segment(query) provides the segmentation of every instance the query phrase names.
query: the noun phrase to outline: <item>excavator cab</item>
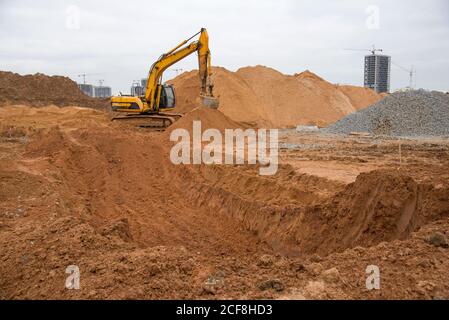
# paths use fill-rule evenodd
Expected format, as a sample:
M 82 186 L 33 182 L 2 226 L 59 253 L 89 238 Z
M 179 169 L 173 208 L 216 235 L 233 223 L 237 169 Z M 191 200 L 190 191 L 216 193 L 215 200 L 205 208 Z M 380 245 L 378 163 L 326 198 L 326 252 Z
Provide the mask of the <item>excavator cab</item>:
M 161 94 L 159 106 L 160 109 L 170 109 L 175 108 L 176 103 L 175 92 L 173 86 L 164 84 L 165 85 L 161 85 Z
M 123 95 L 119 96 L 111 97 L 111 103 L 112 111 L 124 111 L 141 113 L 144 107 L 144 96 L 136 96 Z M 160 90 L 160 97 L 159 104 L 157 109 L 171 109 L 175 108 L 176 99 L 174 89 L 172 85 L 163 84 L 159 84 L 156 93 Z M 156 102 L 158 97 L 155 97 Z M 122 119 L 120 118 L 113 118 L 116 119 Z

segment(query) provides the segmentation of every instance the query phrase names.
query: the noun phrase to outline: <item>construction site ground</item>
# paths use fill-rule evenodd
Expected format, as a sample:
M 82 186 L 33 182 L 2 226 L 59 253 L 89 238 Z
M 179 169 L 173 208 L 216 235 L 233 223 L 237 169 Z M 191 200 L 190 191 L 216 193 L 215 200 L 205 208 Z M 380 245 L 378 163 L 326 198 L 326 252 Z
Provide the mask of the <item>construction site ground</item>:
M 171 145 L 166 132 L 150 132 L 143 129 L 128 129 L 110 122 L 107 113 L 76 107 L 54 107 L 3 106 L 0 112 L 0 299 L 337 299 L 449 299 L 449 251 L 447 241 L 449 230 L 449 141 L 442 139 L 400 139 L 388 137 L 340 136 L 282 130 L 280 136 L 280 165 L 276 176 L 259 176 L 257 166 L 241 165 L 174 165 L 168 160 Z M 76 265 L 80 270 L 80 290 L 65 289 L 66 267 Z M 378 266 L 380 271 L 380 290 L 367 290 L 367 266 Z M 222 117 L 214 110 L 214 117 Z

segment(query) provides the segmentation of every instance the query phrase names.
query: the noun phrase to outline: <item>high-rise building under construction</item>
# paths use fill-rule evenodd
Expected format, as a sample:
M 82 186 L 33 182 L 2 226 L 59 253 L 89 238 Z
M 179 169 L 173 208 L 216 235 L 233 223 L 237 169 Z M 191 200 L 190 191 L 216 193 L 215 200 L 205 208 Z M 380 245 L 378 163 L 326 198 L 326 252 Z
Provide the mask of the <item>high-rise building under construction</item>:
M 365 56 L 364 84 L 364 86 L 372 89 L 379 93 L 390 92 L 390 80 L 391 58 L 390 56 L 374 54 L 370 54 L 372 55 Z

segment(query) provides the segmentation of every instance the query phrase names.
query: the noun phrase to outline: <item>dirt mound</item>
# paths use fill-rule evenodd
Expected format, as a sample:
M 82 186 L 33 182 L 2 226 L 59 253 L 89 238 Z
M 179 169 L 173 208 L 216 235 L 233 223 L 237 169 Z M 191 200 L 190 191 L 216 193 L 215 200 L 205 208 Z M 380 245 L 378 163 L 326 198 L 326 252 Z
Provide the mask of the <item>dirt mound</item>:
M 407 238 L 423 224 L 444 218 L 449 216 L 449 191 L 437 190 L 430 186 L 417 184 L 413 179 L 401 172 L 384 170 L 360 174 L 355 183 L 350 184 L 342 191 L 331 198 L 324 205 L 308 208 L 295 237 L 300 243 L 302 250 L 306 252 L 318 252 L 322 254 L 327 254 L 356 246 L 369 247 L 385 241 L 402 240 Z
M 373 90 L 368 88 L 348 85 L 342 85 L 337 88 L 344 93 L 349 99 L 352 105 L 356 110 L 360 110 L 365 108 L 377 102 L 385 96 L 384 94 L 378 94 Z
M 226 116 L 219 110 L 212 109 L 207 107 L 197 107 L 184 115 L 180 120 L 176 121 L 173 125 L 168 128 L 167 132 L 168 134 L 172 131 L 179 128 L 185 129 L 192 133 L 193 123 L 195 121 L 201 121 L 201 130 L 203 131 L 209 129 L 219 129 L 222 133 L 226 129 L 244 128 L 245 125 L 232 120 Z
M 299 124 L 310 124 L 322 126 L 334 121 L 333 119 L 339 119 L 352 112 L 356 111 L 346 96 L 333 85 L 325 81 L 309 71 L 304 72 L 293 76 L 284 75 L 270 68 L 258 66 L 240 69 L 236 72 L 249 83 L 258 97 L 267 105 L 270 111 L 269 116 L 273 126 L 278 127 L 287 127 L 295 126 Z
M 93 98 L 87 96 L 81 92 L 76 83 L 67 77 L 59 76 L 49 76 L 38 73 L 34 75 L 27 75 L 23 76 L 16 73 L 0 71 L 0 105 L 15 104 L 22 104 L 39 107 L 46 106 L 51 104 L 62 107 L 67 106 L 77 106 L 101 109 L 106 111 L 110 100 Z
M 270 124 L 265 104 L 255 95 L 253 89 L 237 74 L 220 67 L 213 67 L 214 95 L 219 98 L 219 110 L 234 121 L 247 123 L 250 125 L 267 126 Z M 198 71 L 194 70 L 180 75 L 170 82 L 175 86 L 177 101 L 177 112 L 185 113 L 195 109 L 199 104 L 199 99 L 198 94 L 200 90 L 198 78 Z
M 331 84 L 309 71 L 304 72 L 293 76 L 285 75 L 273 69 L 262 66 L 240 68 L 237 72 L 231 72 L 223 68 L 213 68 L 214 93 L 220 100 L 220 110 L 232 120 L 262 127 L 289 127 L 301 124 L 315 124 L 324 126 L 334 122 L 349 114 L 367 106 L 381 97 L 368 89 L 347 89 L 343 91 L 337 86 Z M 199 87 L 197 70 L 182 74 L 170 82 L 176 87 L 178 101 L 178 111 L 187 112 L 198 105 L 198 98 Z

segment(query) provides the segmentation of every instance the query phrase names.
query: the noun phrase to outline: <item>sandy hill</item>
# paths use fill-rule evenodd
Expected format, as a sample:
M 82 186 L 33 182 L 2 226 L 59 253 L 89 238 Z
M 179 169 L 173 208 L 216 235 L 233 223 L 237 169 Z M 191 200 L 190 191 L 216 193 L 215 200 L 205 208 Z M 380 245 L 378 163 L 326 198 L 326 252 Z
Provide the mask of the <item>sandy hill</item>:
M 173 130 L 180 129 L 184 129 L 188 130 L 190 134 L 192 134 L 193 124 L 194 121 L 201 121 L 201 127 L 202 131 L 209 129 L 217 129 L 222 132 L 223 132 L 227 129 L 245 128 L 239 123 L 235 122 L 218 110 L 213 109 L 202 106 L 193 109 L 184 115 L 181 119 L 177 121 L 171 126 L 167 129 L 166 135 L 169 135 Z
M 61 107 L 68 106 L 77 106 L 94 108 L 103 110 L 109 108 L 109 99 L 104 99 L 92 98 L 84 94 L 78 87 L 76 83 L 67 77 L 61 76 L 50 76 L 39 73 L 32 75 L 22 75 L 11 72 L 0 71 L 0 105 L 6 105 L 10 104 L 25 105 L 41 107 L 41 106 L 54 105 Z
M 370 105 L 374 104 L 381 99 L 387 95 L 382 94 L 378 94 L 374 91 L 368 88 L 348 85 L 342 85 L 337 88 L 341 91 L 348 97 L 353 107 L 359 110 L 363 109 Z
M 246 80 L 235 73 L 220 67 L 215 67 L 213 70 L 214 93 L 220 100 L 220 105 L 219 109 L 228 117 L 235 121 L 261 125 L 270 125 L 270 115 L 266 109 L 267 107 Z M 175 86 L 177 101 L 177 112 L 186 113 L 198 107 L 199 103 L 198 93 L 200 92 L 197 69 L 182 74 L 170 82 Z
M 213 68 L 214 93 L 220 100 L 220 110 L 232 120 L 261 126 L 280 127 L 295 126 L 299 124 L 313 124 L 325 126 L 338 120 L 347 115 L 378 101 L 381 97 L 369 89 L 349 86 L 337 86 L 328 82 L 308 70 L 293 76 L 283 74 L 271 68 L 260 66 L 242 68 L 234 73 L 223 68 Z M 177 91 L 179 112 L 187 112 L 195 108 L 198 104 L 197 98 L 199 89 L 198 74 L 196 70 L 182 74 L 171 81 Z

